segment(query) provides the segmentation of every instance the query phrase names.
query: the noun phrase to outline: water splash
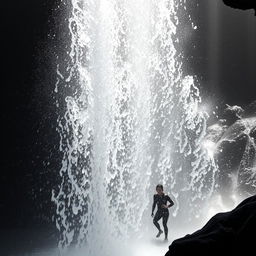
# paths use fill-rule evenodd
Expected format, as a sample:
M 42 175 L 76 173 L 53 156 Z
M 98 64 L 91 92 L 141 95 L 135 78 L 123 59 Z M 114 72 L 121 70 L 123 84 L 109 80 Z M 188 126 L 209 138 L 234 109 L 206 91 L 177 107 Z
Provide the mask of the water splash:
M 240 193 L 243 191 L 249 191 L 248 196 L 255 194 L 256 182 L 256 151 L 255 134 L 256 118 L 246 118 L 242 120 L 241 121 L 243 125 L 244 125 L 245 129 L 243 133 L 246 139 L 246 143 L 244 152 L 238 168 L 239 169 L 238 186 L 240 185 L 242 188 L 240 188 Z M 242 186 L 246 186 L 246 188 L 245 188 Z M 254 132 L 254 137 L 253 135 Z
M 53 191 L 52 199 L 57 207 L 56 224 L 61 234 L 59 248 L 66 248 L 73 245 L 87 244 L 87 255 L 111 255 L 120 242 L 124 243 L 141 229 L 149 210 L 156 182 L 162 182 L 166 190 L 175 200 L 174 218 L 180 218 L 192 221 L 202 213 L 200 207 L 211 195 L 214 189 L 216 168 L 213 159 L 202 146 L 202 141 L 206 133 L 207 112 L 200 110 L 201 97 L 192 77 L 183 75 L 181 53 L 176 49 L 179 42 L 177 30 L 180 21 L 177 12 L 181 10 L 185 13 L 183 1 L 163 0 L 100 0 L 96 1 L 82 0 L 72 0 L 69 18 L 70 48 L 58 67 L 58 80 L 55 91 L 59 95 L 57 104 L 60 110 L 58 131 L 60 135 L 60 150 L 63 154 L 62 167 L 60 171 L 60 187 Z

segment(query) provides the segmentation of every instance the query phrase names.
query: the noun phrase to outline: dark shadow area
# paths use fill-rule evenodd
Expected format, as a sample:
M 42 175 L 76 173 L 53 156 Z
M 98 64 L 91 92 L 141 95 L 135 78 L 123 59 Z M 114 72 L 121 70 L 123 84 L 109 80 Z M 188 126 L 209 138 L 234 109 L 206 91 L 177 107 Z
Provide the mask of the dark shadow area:
M 57 1 L 40 0 L 34 1 L 30 0 L 22 1 L 15 0 L 2 3 L 0 8 L 1 12 L 0 25 L 1 39 L 0 43 L 1 51 L 0 55 L 1 61 L 1 85 L 2 90 L 1 105 L 1 133 L 2 137 L 1 144 L 2 151 L 1 160 L 0 191 L 0 231 L 8 228 L 13 229 L 52 226 L 52 218 L 54 207 L 51 202 L 51 191 L 56 181 L 56 175 L 59 169 L 58 147 L 59 139 L 56 129 L 57 114 L 54 103 L 53 90 L 56 80 L 55 74 L 56 66 L 54 54 L 54 46 L 56 42 L 54 35 L 57 25 L 55 20 Z
M 188 8 L 191 14 L 192 20 L 197 27 L 195 30 L 189 30 L 184 24 L 182 34 L 186 36 L 183 47 L 185 59 L 184 65 L 187 73 L 196 77 L 195 81 L 200 89 L 200 93 L 203 99 L 203 103 L 213 110 L 214 106 L 219 106 L 227 104 L 232 105 L 238 105 L 244 107 L 255 100 L 255 88 L 256 74 L 255 70 L 256 48 L 256 19 L 253 15 L 253 10 L 244 11 L 237 9 L 231 8 L 223 3 L 223 1 L 215 0 L 197 0 L 193 1 L 187 1 Z M 187 29 L 190 33 L 186 32 Z
M 0 251 L 0 255 L 7 256 L 16 256 L 29 255 L 33 253 L 38 251 L 47 250 L 51 248 L 57 248 L 57 237 L 56 233 L 54 229 L 45 228 L 39 227 L 41 228 L 24 228 L 20 229 L 16 228 L 16 229 L 12 228 L 0 229 L 0 238 L 1 244 Z

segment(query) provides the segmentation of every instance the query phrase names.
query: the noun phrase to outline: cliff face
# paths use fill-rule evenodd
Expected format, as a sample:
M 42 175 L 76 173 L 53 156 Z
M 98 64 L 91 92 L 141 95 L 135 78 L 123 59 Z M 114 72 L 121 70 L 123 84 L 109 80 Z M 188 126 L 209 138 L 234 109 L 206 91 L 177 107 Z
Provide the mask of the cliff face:
M 174 256 L 195 255 L 199 256 L 204 255 L 238 255 L 238 252 L 242 252 L 245 254 L 249 252 L 253 252 L 255 249 L 255 240 L 254 235 L 256 227 L 256 196 L 253 196 L 246 199 L 233 210 L 229 212 L 221 213 L 217 214 L 209 220 L 207 224 L 201 229 L 192 234 L 176 240 L 169 246 L 169 250 L 164 256 Z

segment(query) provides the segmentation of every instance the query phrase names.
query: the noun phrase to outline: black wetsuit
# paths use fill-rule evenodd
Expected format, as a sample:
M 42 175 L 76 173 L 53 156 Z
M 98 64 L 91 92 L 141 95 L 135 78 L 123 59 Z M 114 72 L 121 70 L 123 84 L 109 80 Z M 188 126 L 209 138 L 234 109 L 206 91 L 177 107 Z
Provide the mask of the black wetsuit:
M 167 223 L 169 215 L 169 211 L 168 208 L 163 208 L 162 205 L 167 205 L 167 202 L 171 203 L 167 206 L 170 207 L 174 205 L 174 203 L 168 195 L 162 194 L 164 195 L 154 194 L 153 200 L 152 213 L 153 214 L 156 205 L 157 203 L 157 211 L 154 217 L 153 222 L 159 231 L 161 230 L 160 226 L 158 222 L 162 217 L 163 223 L 163 225 L 166 238 L 168 235 L 168 230 Z

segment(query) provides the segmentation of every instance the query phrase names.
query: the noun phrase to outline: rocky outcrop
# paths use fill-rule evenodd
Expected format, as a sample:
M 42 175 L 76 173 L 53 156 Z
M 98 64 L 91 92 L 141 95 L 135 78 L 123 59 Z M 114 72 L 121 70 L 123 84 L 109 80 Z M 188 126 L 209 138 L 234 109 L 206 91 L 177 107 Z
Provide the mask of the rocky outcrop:
M 243 198 L 256 194 L 256 103 L 254 102 L 244 109 L 237 106 L 227 106 L 222 117 L 219 121 L 208 128 L 208 134 L 206 137 L 206 146 L 211 145 L 214 157 L 218 166 L 219 171 L 216 179 L 220 194 L 225 205 L 232 207 L 235 203 L 232 195 L 236 194 Z
M 254 236 L 256 228 L 256 195 L 248 198 L 241 203 L 232 211 L 223 213 L 219 213 L 212 217 L 204 227 L 192 234 L 176 240 L 169 246 L 169 250 L 164 256 L 177 256 L 194 255 L 199 256 L 212 255 L 216 256 L 225 255 L 240 255 L 241 251 L 243 255 L 250 255 L 254 253 L 255 249 L 255 236 Z
M 217 150 L 215 154 L 216 161 L 219 169 L 218 182 L 221 194 L 225 200 L 225 204 L 229 203 L 229 199 L 235 192 L 243 196 L 253 195 L 256 191 L 256 181 L 255 177 L 256 159 L 256 138 L 255 134 L 256 124 L 256 117 L 252 117 L 250 118 L 243 118 L 237 121 L 226 130 L 220 139 L 217 144 Z
M 256 13 L 256 4 L 255 0 L 223 0 L 224 3 L 229 6 L 234 8 L 239 9 L 245 10 L 254 9 L 255 11 L 255 15 Z

